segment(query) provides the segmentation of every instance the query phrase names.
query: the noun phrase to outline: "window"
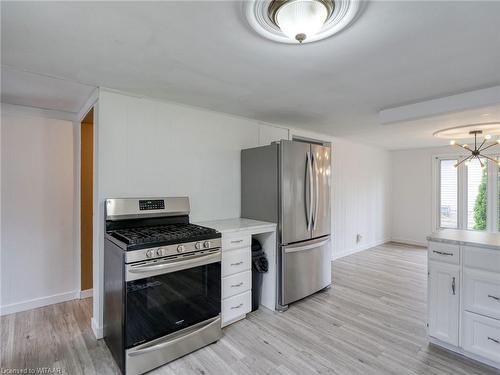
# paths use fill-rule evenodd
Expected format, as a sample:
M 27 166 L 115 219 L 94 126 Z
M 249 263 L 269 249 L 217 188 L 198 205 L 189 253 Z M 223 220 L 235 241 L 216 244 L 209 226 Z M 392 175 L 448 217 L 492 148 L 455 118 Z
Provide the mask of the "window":
M 487 161 L 481 158 L 481 162 L 477 159 L 475 159 L 466 165 L 467 175 L 467 229 L 480 230 L 487 230 L 487 225 Z
M 436 158 L 437 205 L 435 225 L 438 228 L 449 228 L 488 231 L 500 231 L 500 169 L 497 164 L 486 159 L 477 159 L 455 166 L 464 157 L 442 158 Z
M 500 168 L 497 164 L 486 159 L 477 159 L 455 166 L 463 157 L 436 157 L 435 171 L 436 193 L 435 197 L 436 207 L 434 224 L 436 228 L 449 228 L 488 231 L 500 231 Z M 497 157 L 492 155 L 493 160 Z
M 440 160 L 440 227 L 445 228 L 458 228 L 458 212 L 457 208 L 458 202 L 458 185 L 457 170 L 454 166 L 457 162 L 457 160 Z

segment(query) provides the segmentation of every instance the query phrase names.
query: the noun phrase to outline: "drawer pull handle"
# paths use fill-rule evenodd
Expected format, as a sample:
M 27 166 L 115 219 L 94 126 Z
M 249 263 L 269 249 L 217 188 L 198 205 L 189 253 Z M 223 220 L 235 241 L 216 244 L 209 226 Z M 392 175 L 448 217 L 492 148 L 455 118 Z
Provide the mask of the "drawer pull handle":
M 229 241 L 234 244 L 243 242 L 243 240 L 241 239 L 239 240 L 235 240 Z
M 455 277 L 453 277 L 452 280 L 452 292 L 454 296 L 455 294 Z
M 444 252 L 433 250 L 434 253 L 441 255 L 449 256 L 453 256 L 453 253 L 445 252 Z
M 494 299 L 498 301 L 500 301 L 500 297 L 495 296 L 491 295 L 488 295 L 488 297 Z
M 243 305 L 243 303 L 240 303 L 240 304 L 236 306 L 232 306 L 231 309 L 238 309 L 242 307 Z
M 500 341 L 496 339 L 489 337 L 488 336 L 488 340 L 490 340 L 498 344 L 500 344 Z
M 231 285 L 231 287 L 239 287 L 243 285 L 243 282 L 239 282 L 241 283 Z
M 240 261 L 236 263 L 231 263 L 231 266 L 237 266 L 243 264 L 243 261 Z

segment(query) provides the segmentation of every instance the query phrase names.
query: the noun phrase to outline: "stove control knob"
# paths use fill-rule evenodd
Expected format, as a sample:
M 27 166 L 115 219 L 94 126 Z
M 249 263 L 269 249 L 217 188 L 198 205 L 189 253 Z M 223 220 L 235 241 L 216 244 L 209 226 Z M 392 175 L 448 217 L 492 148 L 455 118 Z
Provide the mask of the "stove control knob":
M 158 248 L 156 252 L 158 256 L 162 256 L 162 248 Z
M 150 258 L 154 256 L 154 252 L 151 248 L 150 250 L 147 250 L 146 255 L 146 257 Z
M 177 248 L 177 252 L 180 253 L 184 252 L 185 250 L 185 249 L 184 245 L 179 245 Z
M 202 248 L 202 244 L 200 242 L 196 242 L 195 247 L 195 249 L 200 250 Z
M 205 241 L 203 245 L 205 249 L 206 248 L 210 248 L 211 246 L 211 242 L 209 241 Z

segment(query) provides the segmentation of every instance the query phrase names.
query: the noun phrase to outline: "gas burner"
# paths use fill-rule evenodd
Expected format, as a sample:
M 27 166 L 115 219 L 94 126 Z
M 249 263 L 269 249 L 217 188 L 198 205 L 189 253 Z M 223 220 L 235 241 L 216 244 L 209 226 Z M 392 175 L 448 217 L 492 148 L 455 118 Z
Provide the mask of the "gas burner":
M 157 226 L 120 229 L 109 232 L 109 234 L 127 245 L 154 244 L 163 245 L 169 243 L 189 242 L 203 239 L 207 236 L 212 237 L 217 236 L 217 231 L 213 229 L 191 224 L 180 223 L 178 224 L 170 224 Z

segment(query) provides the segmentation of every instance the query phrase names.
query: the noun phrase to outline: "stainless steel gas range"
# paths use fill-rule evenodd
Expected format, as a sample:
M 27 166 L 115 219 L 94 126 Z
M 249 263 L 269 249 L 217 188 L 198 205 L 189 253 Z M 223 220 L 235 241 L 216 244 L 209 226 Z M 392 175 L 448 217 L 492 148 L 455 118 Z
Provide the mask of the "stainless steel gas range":
M 106 224 L 104 266 L 104 338 L 121 371 L 129 375 L 141 374 L 218 340 L 221 335 L 221 234 L 213 229 L 189 224 L 189 201 L 187 197 L 173 198 L 117 199 L 106 199 Z

